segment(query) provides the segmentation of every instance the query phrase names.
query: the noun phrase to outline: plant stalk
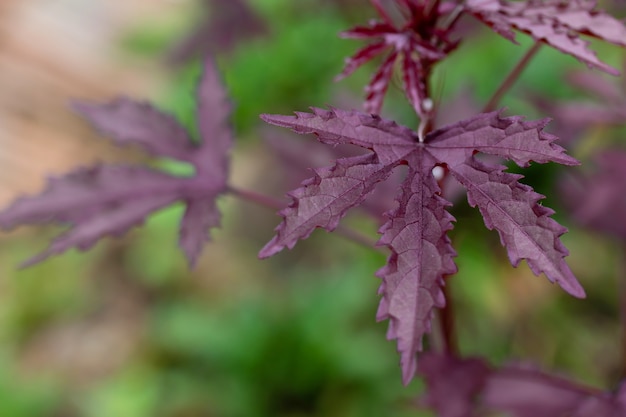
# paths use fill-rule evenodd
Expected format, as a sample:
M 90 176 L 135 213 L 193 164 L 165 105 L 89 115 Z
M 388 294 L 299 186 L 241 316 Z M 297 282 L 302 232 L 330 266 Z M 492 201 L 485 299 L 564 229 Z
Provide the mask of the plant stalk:
M 539 50 L 541 46 L 541 42 L 535 42 L 535 44 L 529 49 L 512 70 L 485 106 L 482 112 L 489 112 L 495 110 L 498 106 L 502 98 L 514 84 L 532 59 Z
M 233 195 L 242 199 L 273 210 L 280 210 L 285 207 L 285 203 L 272 197 L 252 191 L 238 188 L 229 185 L 226 191 Z M 377 250 L 383 253 L 387 253 L 384 249 L 376 246 L 376 241 L 365 235 L 354 230 L 345 227 L 345 226 L 340 225 L 333 231 L 344 238 L 369 249 Z
M 451 29 L 458 21 L 462 15 L 463 10 L 465 9 L 465 5 L 461 3 L 456 6 L 456 7 L 450 14 L 444 22 L 441 27 L 442 31 L 447 31 Z
M 440 320 L 441 330 L 444 346 L 444 351 L 451 356 L 458 357 L 459 355 L 458 342 L 455 323 L 455 319 L 453 303 L 448 284 L 448 280 L 451 276 L 444 276 L 444 280 L 446 283 L 442 290 L 446 300 L 446 304 L 444 308 L 440 310 Z
M 374 7 L 385 22 L 386 23 L 392 26 L 393 26 L 393 21 L 384 8 L 380 3 L 380 0 L 371 0 L 371 2 Z
M 453 275 L 445 275 L 443 278 L 445 284 L 442 289 L 446 302 L 444 308 L 440 310 L 440 323 L 444 346 L 445 351 L 448 355 L 458 357 L 460 354 L 458 344 L 458 335 L 456 330 L 456 326 L 454 302 L 450 289 L 450 279 Z M 445 184 L 445 180 L 449 173 L 449 169 L 445 166 L 442 178 L 438 182 L 438 184 L 442 195 Z

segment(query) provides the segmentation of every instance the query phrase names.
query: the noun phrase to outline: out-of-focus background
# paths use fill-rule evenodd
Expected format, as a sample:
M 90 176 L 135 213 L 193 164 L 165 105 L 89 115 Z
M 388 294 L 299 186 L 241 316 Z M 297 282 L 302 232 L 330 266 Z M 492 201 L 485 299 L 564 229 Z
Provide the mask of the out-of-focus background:
M 375 323 L 378 279 L 373 274 L 384 262 L 384 255 L 319 231 L 294 250 L 260 262 L 255 256 L 280 220 L 272 211 L 223 197 L 224 225 L 203 253 L 197 268 L 189 272 L 175 242 L 181 207 L 165 210 L 120 240 L 106 239 L 86 254 L 73 251 L 22 271 L 17 264 L 43 248 L 59 228 L 22 228 L 0 236 L 0 417 L 162 417 L 428 416 L 417 408 L 420 382 L 402 387 L 394 344 L 385 340 L 386 323 Z M 0 204 L 5 207 L 13 198 L 42 189 L 46 177 L 100 161 L 142 161 L 146 157 L 133 150 L 114 148 L 69 110 L 70 99 L 106 101 L 120 94 L 150 100 L 193 127 L 193 89 L 199 71 L 198 54 L 214 53 L 236 107 L 233 119 L 238 141 L 233 157 L 233 184 L 281 197 L 294 183 L 283 179 L 306 176 L 306 167 L 282 169 L 269 143 L 272 139 L 304 144 L 315 139 L 295 137 L 261 124 L 259 113 L 287 113 L 325 104 L 357 108 L 373 65 L 338 83 L 332 83 L 347 56 L 364 44 L 338 38 L 338 32 L 375 16 L 365 0 L 322 1 L 302 0 L 199 1 L 191 0 L 0 0 Z M 496 364 L 511 358 L 526 359 L 597 386 L 610 387 L 618 380 L 622 363 L 616 290 L 624 246 L 577 226 L 559 211 L 556 217 L 572 230 L 563 238 L 572 253 L 568 261 L 589 293 L 588 301 L 573 300 L 542 278 L 534 277 L 525 264 L 512 269 L 495 233 L 486 231 L 478 214 L 460 196 L 453 212 L 458 221 L 453 236 L 460 273 L 449 280 L 456 311 L 462 353 L 486 355 Z M 436 83 L 442 102 L 442 119 L 451 122 L 476 113 L 531 42 L 522 36 L 517 48 L 466 18 L 460 25 L 473 36 L 438 69 Z M 511 113 L 545 116 L 531 104 L 537 95 L 552 100 L 581 97 L 562 75 L 585 66 L 544 47 L 505 102 Z M 383 114 L 412 126 L 414 122 L 396 81 Z M 550 196 L 561 168 L 532 167 L 526 181 Z M 357 214 L 345 222 L 376 237 L 377 223 Z M 622 55 L 619 49 L 597 44 L 601 58 L 620 68 Z M 584 133 L 593 138 L 618 136 L 624 131 L 599 127 Z M 572 141 L 571 153 L 582 158 L 591 151 L 584 140 Z M 328 165 L 329 157 L 320 149 L 319 165 Z M 560 208 L 558 198 L 547 198 L 545 205 Z M 178 169 L 170 161 L 163 168 Z

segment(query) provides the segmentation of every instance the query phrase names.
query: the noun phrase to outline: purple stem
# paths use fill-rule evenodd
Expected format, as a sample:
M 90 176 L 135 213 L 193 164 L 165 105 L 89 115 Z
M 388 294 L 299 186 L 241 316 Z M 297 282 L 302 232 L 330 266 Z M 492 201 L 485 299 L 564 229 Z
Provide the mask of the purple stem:
M 489 112 L 495 110 L 498 106 L 503 96 L 504 96 L 517 80 L 530 61 L 536 54 L 539 50 L 541 46 L 541 42 L 536 42 L 525 54 L 522 58 L 512 70 L 485 106 L 482 112 Z
M 371 2 L 373 6 L 377 11 L 384 21 L 391 26 L 393 26 L 393 22 L 392 20 L 380 3 L 380 1 L 378 0 L 371 0 Z
M 440 310 L 440 320 L 445 352 L 451 356 L 458 357 L 459 353 L 455 322 L 453 300 L 450 293 L 448 279 L 452 276 L 445 276 L 443 280 L 447 282 L 443 288 L 443 292 L 446 300 L 446 304 L 444 308 Z
M 286 204 L 282 201 L 263 194 L 257 193 L 253 191 L 240 189 L 229 185 L 226 191 L 237 197 L 274 210 L 281 210 Z M 340 225 L 333 231 L 345 238 L 369 249 L 374 249 L 385 253 L 384 249 L 376 246 L 376 241 L 363 234 Z
M 449 285 L 450 285 L 449 280 L 453 275 L 446 275 L 443 277 L 445 284 L 442 289 L 446 302 L 444 308 L 439 310 L 439 322 L 444 346 L 444 350 L 447 354 L 455 357 L 459 357 L 458 339 L 457 337 L 454 304 Z M 446 182 L 445 179 L 449 175 L 449 171 L 447 167 L 445 167 L 443 177 L 438 182 L 442 195 L 444 191 L 443 188 Z

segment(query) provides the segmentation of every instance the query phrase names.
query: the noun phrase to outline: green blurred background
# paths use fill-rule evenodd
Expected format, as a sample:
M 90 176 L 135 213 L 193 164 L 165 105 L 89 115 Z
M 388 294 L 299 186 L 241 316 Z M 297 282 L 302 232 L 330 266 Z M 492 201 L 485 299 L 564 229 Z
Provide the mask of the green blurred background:
M 386 323 L 375 323 L 379 281 L 373 273 L 385 263 L 384 255 L 320 231 L 294 249 L 262 262 L 255 257 L 280 219 L 268 210 L 226 197 L 219 201 L 225 218 L 194 271 L 189 272 L 175 242 L 181 206 L 165 210 L 120 240 L 107 239 L 87 253 L 71 252 L 22 271 L 16 265 L 45 246 L 59 228 L 21 229 L 0 237 L 0 417 L 164 417 L 431 416 L 418 408 L 421 381 L 402 387 L 395 345 L 385 339 Z M 217 9 L 196 1 L 95 2 L 51 1 L 42 12 L 40 2 L 15 0 L 0 9 L 0 77 L 6 85 L 0 105 L 0 135 L 4 165 L 2 202 L 41 187 L 44 175 L 94 160 L 144 161 L 138 152 L 110 148 L 62 106 L 71 96 L 107 100 L 117 92 L 152 99 L 193 129 L 193 91 L 199 70 L 197 59 L 173 64 L 168 56 L 197 27 L 220 18 Z M 542 278 L 534 277 L 525 264 L 512 269 L 495 233 L 486 231 L 479 216 L 460 196 L 451 212 L 458 219 L 452 235 L 460 273 L 448 280 L 456 314 L 460 349 L 464 355 L 483 355 L 496 364 L 509 360 L 527 360 L 572 376 L 588 384 L 609 388 L 616 384 L 623 368 L 617 290 L 624 254 L 621 244 L 575 226 L 561 210 L 558 198 L 547 198 L 544 204 L 557 209 L 556 218 L 571 229 L 563 240 L 572 253 L 568 261 L 589 294 L 586 301 L 572 299 Z M 238 139 L 233 157 L 233 183 L 280 197 L 293 185 L 280 180 L 295 173 L 283 171 L 264 142 L 269 136 L 286 134 L 260 124 L 259 113 L 288 113 L 314 106 L 358 107 L 373 65 L 336 84 L 332 80 L 342 69 L 344 58 L 364 44 L 338 38 L 337 33 L 374 16 L 366 1 L 250 0 L 250 5 L 263 22 L 263 32 L 214 51 L 235 105 L 233 120 Z M 453 121 L 479 110 L 531 43 L 522 35 L 518 47 L 465 19 L 461 23 L 464 32 L 473 35 L 436 71 L 435 80 L 445 120 Z M 544 117 L 529 102 L 530 92 L 562 100 L 582 97 L 563 80 L 564 73 L 585 66 L 544 47 L 504 102 L 511 114 Z M 415 121 L 395 81 L 382 115 L 414 127 Z M 549 197 L 561 167 L 531 167 L 525 181 Z M 583 160 L 594 146 L 615 141 L 623 130 L 595 128 L 586 133 L 596 145 L 580 142 L 568 150 Z M 377 223 L 359 214 L 346 218 L 346 224 L 376 237 Z M 618 68 L 623 56 L 619 50 L 598 44 L 599 56 Z M 68 32 L 48 40 L 41 24 Z M 53 92 L 53 101 L 34 91 L 38 83 Z M 159 166 L 178 172 L 186 168 L 166 160 Z M 67 59 L 53 48 L 72 49 L 77 56 Z

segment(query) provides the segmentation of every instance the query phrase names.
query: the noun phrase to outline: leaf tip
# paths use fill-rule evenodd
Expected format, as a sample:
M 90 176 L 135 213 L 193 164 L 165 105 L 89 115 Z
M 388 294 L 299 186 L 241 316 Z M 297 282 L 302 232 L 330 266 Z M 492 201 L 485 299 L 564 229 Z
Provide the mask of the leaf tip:
M 276 236 L 271 240 L 259 251 L 258 256 L 259 259 L 266 259 L 276 254 L 284 249 L 284 246 L 278 245 Z
M 569 294 L 576 298 L 582 299 L 586 298 L 586 293 L 584 289 L 578 281 L 575 278 L 570 280 L 564 281 L 559 281 L 559 284 L 563 290 L 565 290 Z
M 407 358 L 406 363 L 403 359 L 402 368 L 402 382 L 404 386 L 408 386 L 415 376 L 417 368 L 417 362 L 414 354 L 411 358 Z

